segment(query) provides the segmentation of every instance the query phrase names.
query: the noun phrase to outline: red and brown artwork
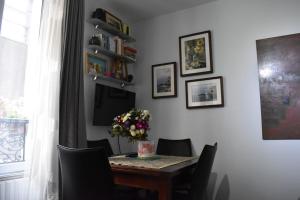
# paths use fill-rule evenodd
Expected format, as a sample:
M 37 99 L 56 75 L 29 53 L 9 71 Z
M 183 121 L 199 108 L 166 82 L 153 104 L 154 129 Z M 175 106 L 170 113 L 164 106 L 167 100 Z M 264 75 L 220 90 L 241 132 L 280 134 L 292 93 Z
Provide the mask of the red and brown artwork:
M 262 127 L 263 139 L 300 139 L 300 34 L 294 34 L 285 36 L 271 38 L 259 40 L 256 41 L 259 72 L 260 93 L 261 103 Z

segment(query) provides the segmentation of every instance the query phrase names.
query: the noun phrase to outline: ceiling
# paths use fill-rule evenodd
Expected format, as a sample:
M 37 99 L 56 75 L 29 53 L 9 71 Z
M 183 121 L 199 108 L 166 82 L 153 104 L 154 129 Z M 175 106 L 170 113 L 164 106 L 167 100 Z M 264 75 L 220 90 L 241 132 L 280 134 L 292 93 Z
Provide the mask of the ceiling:
M 215 0 L 99 0 L 103 7 L 110 8 L 118 12 L 121 16 L 126 18 L 129 22 L 136 22 L 142 20 L 169 13 L 180 10 L 189 8 L 206 3 L 214 1 Z

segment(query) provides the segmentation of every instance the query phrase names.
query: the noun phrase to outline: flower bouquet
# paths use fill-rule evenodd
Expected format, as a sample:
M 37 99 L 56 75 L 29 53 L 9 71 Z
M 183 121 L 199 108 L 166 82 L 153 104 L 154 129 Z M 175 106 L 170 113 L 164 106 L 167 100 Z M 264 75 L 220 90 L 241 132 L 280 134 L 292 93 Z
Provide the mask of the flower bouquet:
M 148 135 L 147 136 L 147 132 L 150 128 L 149 129 L 149 124 L 150 114 L 148 110 L 137 109 L 135 108 L 126 113 L 124 113 L 120 115 L 115 117 L 113 122 L 112 125 L 112 130 L 110 133 L 112 137 L 117 136 L 128 137 L 129 142 L 133 142 L 137 140 L 146 140 Z

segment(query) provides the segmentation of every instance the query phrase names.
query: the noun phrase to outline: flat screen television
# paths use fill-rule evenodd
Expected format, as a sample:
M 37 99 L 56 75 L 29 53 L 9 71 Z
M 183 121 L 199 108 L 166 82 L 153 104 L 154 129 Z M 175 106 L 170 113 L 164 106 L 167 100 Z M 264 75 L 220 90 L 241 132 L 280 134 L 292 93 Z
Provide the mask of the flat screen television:
M 100 84 L 96 84 L 95 93 L 94 113 L 93 120 L 93 125 L 98 126 L 109 126 L 113 123 L 113 118 L 123 113 L 127 112 L 131 109 L 135 107 L 135 93 L 133 92 L 128 91 Z

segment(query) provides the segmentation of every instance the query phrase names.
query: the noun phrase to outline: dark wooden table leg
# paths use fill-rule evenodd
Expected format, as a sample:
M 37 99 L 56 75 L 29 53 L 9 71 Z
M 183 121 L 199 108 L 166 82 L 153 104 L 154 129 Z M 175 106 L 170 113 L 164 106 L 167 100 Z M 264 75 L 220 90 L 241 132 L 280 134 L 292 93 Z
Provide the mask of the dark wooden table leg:
M 172 184 L 170 180 L 166 180 L 162 182 L 161 183 L 158 191 L 159 199 L 160 200 L 172 200 Z

